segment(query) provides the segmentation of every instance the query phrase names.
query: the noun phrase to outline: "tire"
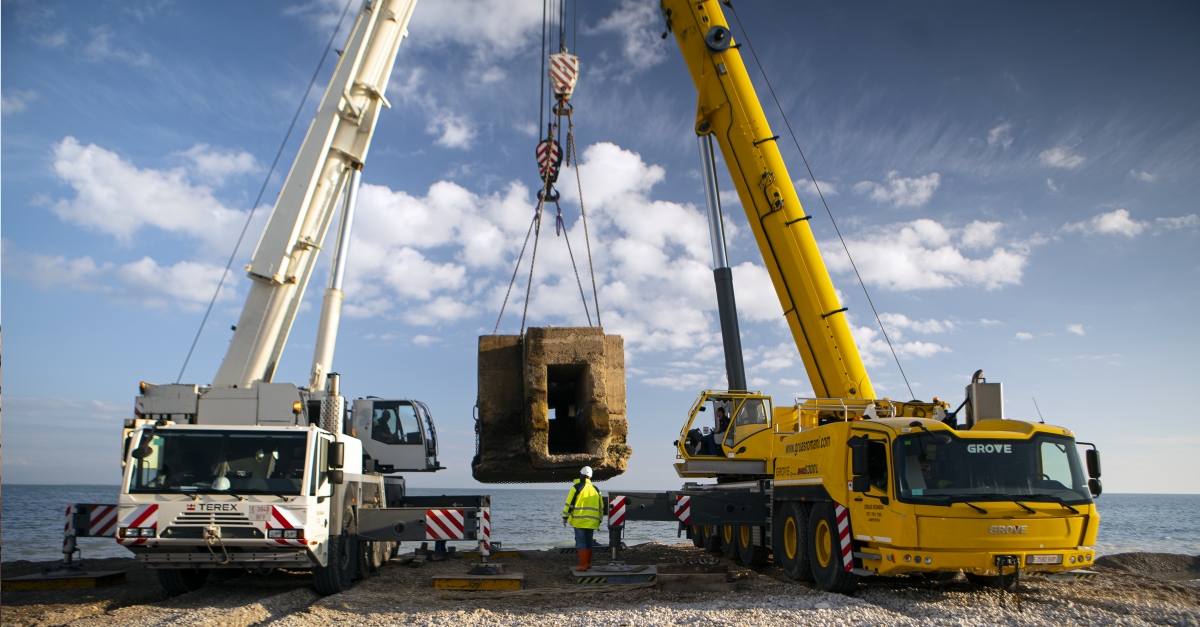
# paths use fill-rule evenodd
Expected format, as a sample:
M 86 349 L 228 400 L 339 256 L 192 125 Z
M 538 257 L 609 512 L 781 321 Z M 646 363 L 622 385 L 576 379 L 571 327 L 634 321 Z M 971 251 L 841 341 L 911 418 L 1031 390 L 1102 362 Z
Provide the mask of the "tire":
M 710 553 L 722 553 L 721 535 L 719 526 L 705 525 L 701 527 L 703 533 L 705 550 Z
M 821 589 L 828 592 L 847 594 L 854 590 L 857 585 L 859 577 L 845 569 L 834 503 L 828 501 L 815 504 L 809 518 L 808 535 L 810 550 L 810 562 L 814 580 Z
M 735 562 L 740 560 L 737 543 L 737 528 L 730 525 L 716 527 L 721 538 L 721 547 L 723 556 L 727 559 Z
M 795 581 L 809 582 L 813 579 L 810 561 L 810 549 L 808 537 L 808 514 L 805 507 L 795 502 L 781 502 L 778 506 L 772 527 L 773 535 L 772 549 L 775 563 L 781 567 L 789 578 Z
M 969 582 L 975 585 L 985 587 L 1012 591 L 1015 587 L 1018 578 L 1016 573 L 1012 573 L 1001 576 L 978 575 L 973 573 L 966 573 L 966 577 Z
M 373 558 L 373 542 L 359 540 L 355 536 L 354 541 L 356 548 L 356 554 L 357 558 L 353 578 L 354 581 L 365 579 L 373 572 L 372 566 Z
M 704 548 L 705 544 L 705 539 L 703 533 L 703 527 L 696 525 L 691 525 L 689 528 L 689 532 L 694 546 L 698 548 Z
M 326 566 L 318 566 L 314 568 L 313 575 L 314 587 L 319 594 L 328 595 L 339 593 L 351 588 L 356 554 L 356 547 L 348 535 L 344 534 L 339 536 L 329 538 L 328 545 L 328 562 Z
M 753 544 L 753 526 L 741 526 L 737 528 L 737 542 L 738 554 L 742 564 L 748 567 L 760 567 L 766 565 L 768 561 L 769 554 L 766 547 Z
M 160 584 L 169 596 L 176 596 L 196 591 L 203 587 L 209 575 L 208 570 L 186 568 L 188 569 L 158 569 L 156 573 Z

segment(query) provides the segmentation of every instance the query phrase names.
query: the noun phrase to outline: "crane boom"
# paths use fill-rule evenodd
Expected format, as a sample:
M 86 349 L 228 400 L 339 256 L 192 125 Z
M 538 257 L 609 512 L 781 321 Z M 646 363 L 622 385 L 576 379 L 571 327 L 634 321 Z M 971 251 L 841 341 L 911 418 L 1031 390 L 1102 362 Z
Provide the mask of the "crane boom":
M 321 247 L 343 193 L 348 193 L 354 169 L 365 161 L 381 107 L 391 107 L 384 95 L 401 41 L 405 36 L 416 0 L 366 0 L 356 19 L 345 48 L 282 189 L 247 271 L 253 282 L 225 357 L 213 381 L 213 387 L 246 387 L 257 381 L 271 382 Z M 314 372 L 328 369 L 332 356 L 332 339 L 337 329 L 322 329 L 326 343 L 314 359 Z M 323 328 L 330 317 L 336 328 L 336 316 L 322 316 Z M 340 292 L 334 300 L 340 305 Z
M 698 135 L 711 135 L 720 147 L 813 388 L 816 397 L 874 399 L 875 392 L 850 331 L 849 326 L 804 211 L 753 86 L 717 1 L 662 0 L 663 11 L 674 33 L 699 94 L 695 129 Z

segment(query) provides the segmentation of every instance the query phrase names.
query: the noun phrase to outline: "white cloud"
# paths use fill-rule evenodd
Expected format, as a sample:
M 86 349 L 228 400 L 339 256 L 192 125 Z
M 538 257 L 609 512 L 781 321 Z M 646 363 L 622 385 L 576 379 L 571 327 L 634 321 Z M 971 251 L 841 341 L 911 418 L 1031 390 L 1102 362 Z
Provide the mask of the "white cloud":
M 668 58 L 666 46 L 662 45 L 660 36 L 663 28 L 663 18 L 656 4 L 631 0 L 622 0 L 620 6 L 616 7 L 610 15 L 602 19 L 590 33 L 618 33 L 622 39 L 622 57 L 636 71 L 643 71 L 663 62 Z
M 1083 156 L 1073 153 L 1072 148 L 1065 146 L 1060 146 L 1042 151 L 1039 155 L 1040 162 L 1044 165 L 1054 167 L 1069 169 L 1075 169 L 1082 165 L 1087 159 Z
M 1025 332 L 1018 332 L 1015 336 L 1017 340 L 1026 341 L 1030 340 L 1034 337 L 1032 334 Z
M 911 319 L 903 314 L 887 312 L 880 314 L 880 319 L 891 334 L 899 336 L 904 331 L 910 331 L 927 334 L 946 333 L 956 329 L 956 325 L 953 321 L 947 320 L 928 319 L 922 320 Z
M 763 265 L 749 262 L 744 262 L 732 268 L 739 318 L 751 321 L 777 321 L 781 324 L 785 324 L 782 307 L 767 270 Z
M 983 222 L 976 220 L 964 227 L 961 239 L 962 245 L 968 248 L 975 249 L 991 247 L 996 243 L 998 230 L 1003 226 L 998 222 Z
M 828 197 L 838 195 L 838 191 L 837 186 L 833 183 L 819 180 L 814 184 L 813 179 L 799 179 L 793 182 L 798 193 L 807 198 L 818 201 L 822 195 Z M 818 195 L 818 186 L 820 193 Z
M 444 112 L 433 116 L 427 128 L 427 133 L 439 135 L 434 143 L 445 147 L 465 149 L 469 148 L 476 134 L 469 121 L 465 116 Z
M 1066 327 L 1069 332 L 1074 334 L 1082 336 L 1086 334 L 1082 324 L 1070 324 Z
M 1200 217 L 1195 214 L 1189 214 L 1184 216 L 1164 218 L 1156 218 L 1156 224 L 1160 229 L 1171 230 L 1177 230 L 1187 228 L 1195 228 L 1200 227 Z
M 206 144 L 198 144 L 180 154 L 190 160 L 193 164 L 191 171 L 201 180 L 219 186 L 223 185 L 228 178 L 260 172 L 261 168 L 253 155 L 245 151 L 222 151 L 212 148 Z
M 878 229 L 857 238 L 847 238 L 846 243 L 864 280 L 868 283 L 892 290 L 940 289 L 961 286 L 980 286 L 991 289 L 1020 283 L 1028 253 L 996 246 L 986 258 L 971 258 L 964 255 L 952 242 L 957 232 L 933 220 L 922 219 Z M 837 242 L 826 242 L 821 244 L 826 264 L 833 273 L 852 273 L 851 265 Z
M 987 137 L 987 143 L 991 146 L 999 145 L 1003 148 L 1008 148 L 1013 143 L 1013 139 L 1011 133 L 1013 126 L 1012 122 L 1007 121 L 989 130 Z
M 145 225 L 211 242 L 229 243 L 245 222 L 246 212 L 229 208 L 215 198 L 209 187 L 192 183 L 184 169 L 167 170 L 140 169 L 115 153 L 92 144 L 83 147 L 74 137 L 68 136 L 54 146 L 53 170 L 59 179 L 75 189 L 75 198 L 52 201 L 49 206 L 59 217 L 74 224 L 111 235 L 124 243 L 129 243 L 133 235 Z M 221 159 L 206 152 L 202 157 L 213 169 Z M 233 160 L 245 160 L 242 153 Z
M 1130 217 L 1130 213 L 1126 209 L 1122 208 L 1109 212 L 1100 214 L 1088 220 L 1065 224 L 1063 229 L 1067 231 L 1077 231 L 1092 234 L 1118 234 L 1133 237 L 1139 234 L 1148 227 L 1149 223 L 1135 220 Z
M 1052 178 L 1047 178 L 1047 187 L 1051 190 L 1056 192 L 1059 191 L 1059 187 L 1055 183 Z
M 1155 181 L 1158 177 L 1157 175 L 1149 172 L 1136 170 L 1137 169 L 1131 169 L 1129 173 L 1130 176 L 1144 182 L 1151 183 Z
M 421 346 L 427 346 L 441 340 L 439 338 L 423 334 L 418 334 L 412 338 L 412 343 Z
M 34 90 L 10 90 L 0 98 L 0 115 L 8 115 L 22 112 L 27 110 L 29 103 L 37 99 L 38 95 Z
M 87 61 L 96 62 L 101 62 L 113 59 L 126 62 L 132 65 L 145 66 L 150 64 L 151 58 L 147 52 L 136 52 L 113 44 L 114 35 L 108 27 L 101 26 L 92 29 L 92 39 L 84 49 L 84 57 Z
M 987 326 L 991 326 L 995 325 L 1002 324 L 1002 322 L 998 320 L 983 318 L 978 322 L 982 325 Z
M 542 24 L 542 8 L 539 3 L 504 0 L 438 0 L 420 4 L 413 14 L 410 24 L 410 40 L 404 43 L 424 47 L 440 47 L 450 43 L 468 47 L 478 59 L 509 58 L 537 40 Z
M 854 188 L 857 193 L 864 194 L 876 202 L 886 203 L 891 202 L 895 207 L 912 206 L 920 206 L 928 202 L 940 184 L 940 174 L 936 172 L 920 177 L 900 177 L 898 171 L 889 171 L 884 183 L 878 183 L 870 181 L 863 181 L 856 184 Z
M 893 348 L 898 358 L 923 358 L 946 352 L 951 352 L 949 348 L 936 343 L 916 340 L 906 340 L 902 331 L 896 328 L 889 328 L 888 339 L 892 340 L 890 349 L 887 341 L 875 326 L 858 326 L 851 319 L 850 330 L 866 367 L 878 367 L 893 361 L 892 352 Z
M 174 307 L 187 311 L 199 311 L 209 302 L 224 269 L 220 266 L 189 261 L 180 261 L 170 266 L 161 266 L 149 256 L 120 266 L 110 262 L 97 263 L 91 256 L 69 259 L 65 257 L 21 252 L 8 240 L 3 241 L 3 271 L 6 276 L 28 281 L 42 289 L 62 289 L 100 294 L 118 301 L 154 308 Z M 233 283 L 226 281 L 218 302 L 225 302 L 237 298 Z

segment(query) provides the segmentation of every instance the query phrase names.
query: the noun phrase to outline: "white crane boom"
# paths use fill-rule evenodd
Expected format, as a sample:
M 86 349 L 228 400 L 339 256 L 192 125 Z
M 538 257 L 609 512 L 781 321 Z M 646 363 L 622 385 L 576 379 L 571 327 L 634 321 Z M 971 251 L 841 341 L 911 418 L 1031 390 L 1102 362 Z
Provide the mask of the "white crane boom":
M 384 95 L 401 41 L 404 37 L 417 0 L 365 0 L 332 78 L 326 90 L 247 269 L 252 285 L 225 357 L 212 383 L 213 387 L 247 387 L 256 381 L 271 382 L 317 257 L 341 197 L 358 178 L 352 175 L 365 161 L 381 107 L 391 107 Z M 327 291 L 312 375 L 320 383 L 331 364 L 341 301 L 340 280 Z M 342 239 L 348 241 L 349 220 L 344 219 Z M 347 203 L 347 212 L 353 212 L 352 203 Z M 345 248 L 338 252 L 344 262 Z

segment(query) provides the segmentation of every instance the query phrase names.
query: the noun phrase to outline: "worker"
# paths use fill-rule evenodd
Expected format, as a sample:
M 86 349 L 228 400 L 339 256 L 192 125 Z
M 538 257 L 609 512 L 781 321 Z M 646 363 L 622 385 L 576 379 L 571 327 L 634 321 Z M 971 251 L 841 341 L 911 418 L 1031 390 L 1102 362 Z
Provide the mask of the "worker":
M 601 495 L 590 480 L 593 474 L 591 466 L 584 466 L 580 472 L 581 476 L 573 485 L 567 496 L 562 516 L 564 528 L 569 522 L 574 529 L 576 546 L 579 557 L 579 566 L 574 570 L 583 572 L 590 569 L 594 545 L 594 533 L 600 526 L 602 507 Z
M 705 449 L 706 454 L 715 456 L 719 456 L 722 452 L 720 443 L 724 438 L 730 422 L 730 420 L 726 414 L 724 407 L 717 406 L 715 413 L 718 429 L 704 437 Z

